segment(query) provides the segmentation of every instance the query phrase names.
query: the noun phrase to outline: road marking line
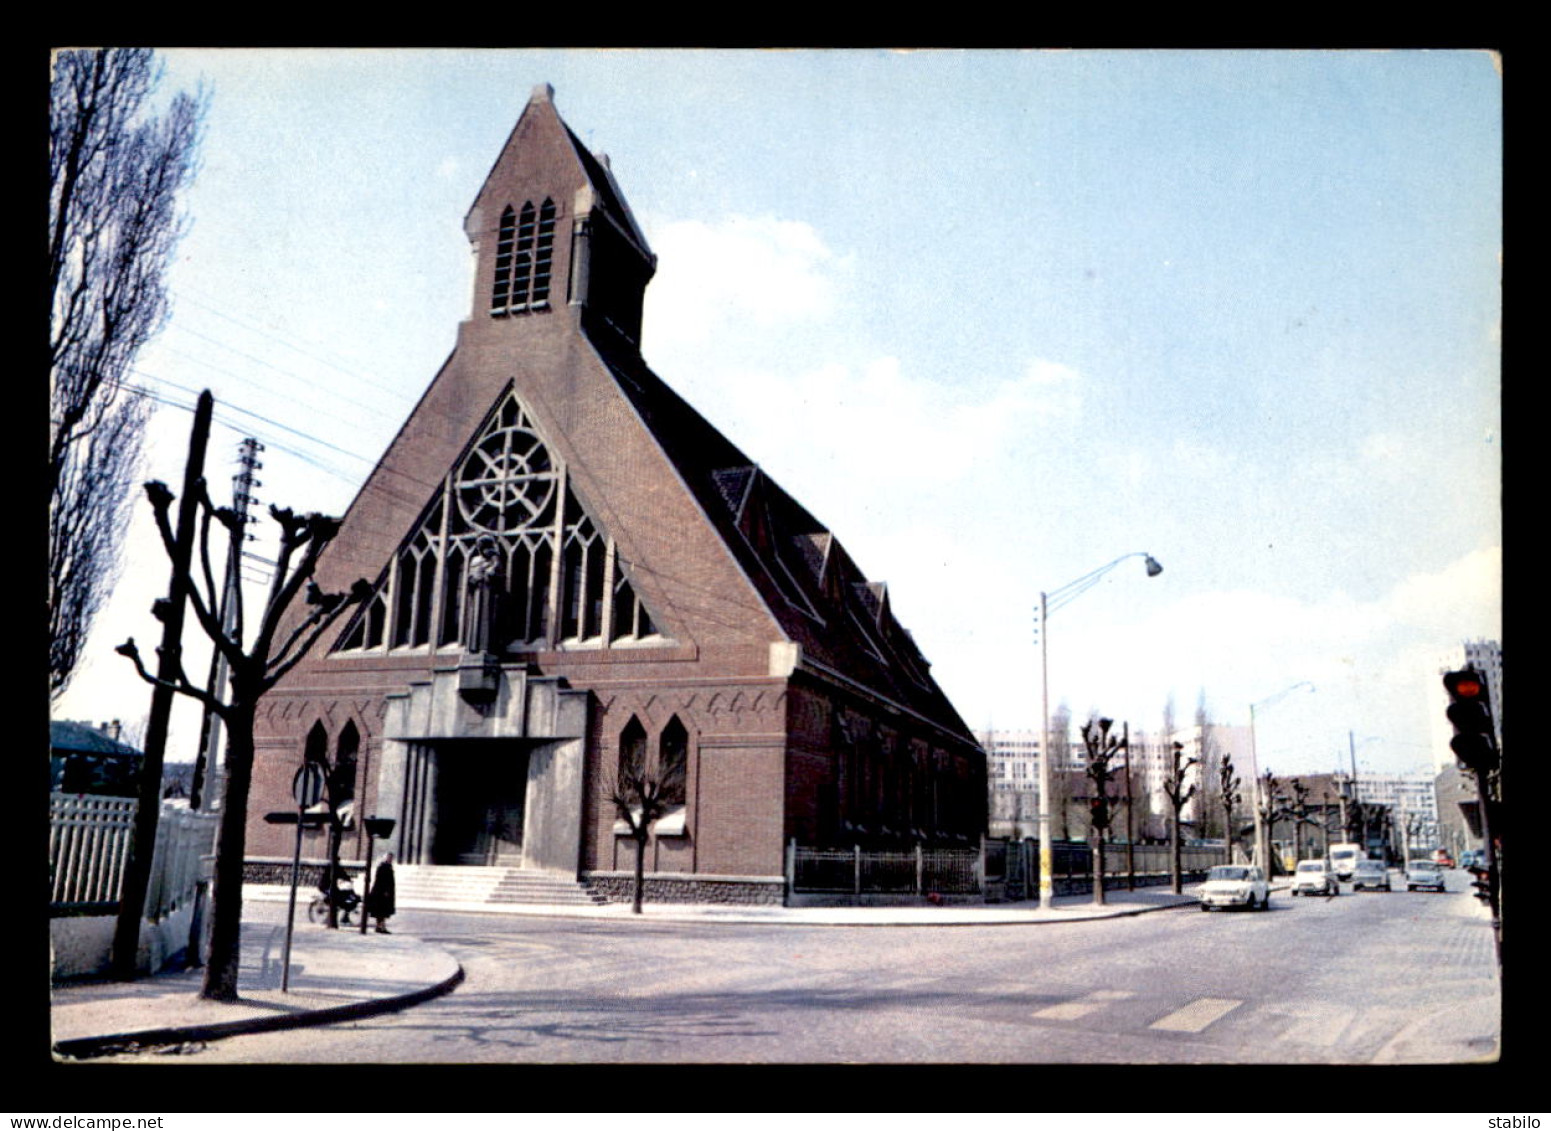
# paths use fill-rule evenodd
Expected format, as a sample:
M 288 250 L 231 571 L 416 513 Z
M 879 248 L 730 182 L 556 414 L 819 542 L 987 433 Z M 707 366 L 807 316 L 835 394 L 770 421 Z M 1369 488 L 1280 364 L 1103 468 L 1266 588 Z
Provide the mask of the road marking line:
M 1200 1032 L 1213 1023 L 1243 1003 L 1239 1000 L 1227 999 L 1201 998 L 1153 1023 L 1149 1028 L 1183 1032 Z
M 1078 1020 L 1102 1008 L 1112 1002 L 1126 999 L 1134 996 L 1133 992 L 1113 990 L 1099 990 L 1072 1001 L 1059 1003 L 1034 1012 L 1032 1017 L 1050 1020 Z
M 1277 1038 L 1281 1040 L 1329 1048 L 1337 1044 L 1341 1036 L 1357 1016 L 1356 1010 L 1334 1005 L 1312 1004 L 1288 1006 L 1276 1011 L 1293 1018 L 1293 1023 Z

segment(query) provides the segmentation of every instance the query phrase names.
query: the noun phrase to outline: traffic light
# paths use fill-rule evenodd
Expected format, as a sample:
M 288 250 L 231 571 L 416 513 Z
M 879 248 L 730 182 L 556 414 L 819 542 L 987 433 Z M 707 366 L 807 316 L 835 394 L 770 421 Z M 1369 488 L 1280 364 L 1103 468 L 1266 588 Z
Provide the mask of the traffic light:
M 1487 686 L 1483 677 L 1472 669 L 1445 673 L 1443 682 L 1450 699 L 1446 714 L 1456 732 L 1450 744 L 1459 761 L 1468 769 L 1489 771 L 1497 767 L 1499 759 Z
M 1476 865 L 1468 869 L 1473 877 L 1472 883 L 1473 893 L 1476 898 L 1490 904 L 1492 900 L 1492 893 L 1494 877 L 1491 870 Z

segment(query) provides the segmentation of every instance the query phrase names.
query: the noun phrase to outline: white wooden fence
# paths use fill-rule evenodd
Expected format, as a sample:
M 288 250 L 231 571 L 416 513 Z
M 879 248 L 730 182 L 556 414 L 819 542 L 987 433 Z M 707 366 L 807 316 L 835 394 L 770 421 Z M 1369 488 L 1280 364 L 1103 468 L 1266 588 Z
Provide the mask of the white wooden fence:
M 136 799 L 55 793 L 51 795 L 50 849 L 51 901 L 54 906 L 117 903 L 124 878 L 137 805 Z M 218 815 L 164 807 L 158 822 L 144 918 L 156 922 L 191 900 L 200 880 L 209 878 Z

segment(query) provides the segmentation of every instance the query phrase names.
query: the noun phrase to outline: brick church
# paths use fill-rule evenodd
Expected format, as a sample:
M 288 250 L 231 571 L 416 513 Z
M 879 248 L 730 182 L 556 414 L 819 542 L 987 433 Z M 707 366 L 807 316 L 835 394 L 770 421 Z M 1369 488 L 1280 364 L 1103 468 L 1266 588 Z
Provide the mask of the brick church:
M 780 903 L 786 844 L 889 847 L 975 845 L 986 827 L 986 758 L 891 611 L 887 588 L 863 575 L 835 536 L 647 367 L 640 353 L 643 295 L 657 263 L 604 158 L 590 153 L 557 115 L 549 86 L 537 87 L 464 221 L 477 260 L 474 301 L 455 348 L 354 500 L 317 573 L 326 592 L 365 577 L 376 594 L 271 692 L 260 707 L 249 858 L 289 857 L 292 831 L 262 822 L 264 812 L 290 807 L 290 779 L 305 756 L 336 763 L 353 813 L 395 818 L 388 846 L 404 864 L 515 868 L 562 875 L 619 896 L 635 852 L 607 792 L 621 761 L 677 771 L 669 812 L 654 825 L 645 864 L 659 898 Z M 346 829 L 345 857 L 365 857 L 364 832 L 353 818 Z M 322 834 L 310 834 L 307 855 L 322 856 Z

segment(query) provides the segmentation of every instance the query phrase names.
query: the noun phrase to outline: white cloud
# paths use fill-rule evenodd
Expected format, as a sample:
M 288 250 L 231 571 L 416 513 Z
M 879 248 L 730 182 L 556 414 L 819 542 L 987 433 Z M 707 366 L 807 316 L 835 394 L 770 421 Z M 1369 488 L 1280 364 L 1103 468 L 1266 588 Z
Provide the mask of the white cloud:
M 750 322 L 761 328 L 825 320 L 833 313 L 842 296 L 852 261 L 831 250 L 812 226 L 800 221 L 734 216 L 712 223 L 695 220 L 671 221 L 652 227 L 651 242 L 659 257 L 659 272 L 647 294 L 648 316 L 654 348 L 707 341 Z
M 1491 547 L 1470 554 L 1433 573 L 1412 575 L 1399 584 L 1383 600 L 1383 615 L 1390 622 L 1423 626 L 1459 625 L 1459 639 L 1480 636 L 1497 639 L 1501 635 L 1502 569 L 1502 547 Z
M 1014 454 L 1033 430 L 1052 419 L 1074 417 L 1080 410 L 1077 374 L 1066 369 L 1054 384 L 1050 373 L 1065 368 L 1037 361 L 1022 376 L 981 388 L 954 387 L 905 372 L 897 358 L 879 357 L 855 366 L 836 362 L 790 376 L 742 373 L 719 382 L 719 393 L 738 440 L 756 460 L 790 461 L 791 474 L 828 479 L 839 476 L 854 485 L 946 485 Z M 780 478 L 785 474 L 772 461 L 767 468 Z

